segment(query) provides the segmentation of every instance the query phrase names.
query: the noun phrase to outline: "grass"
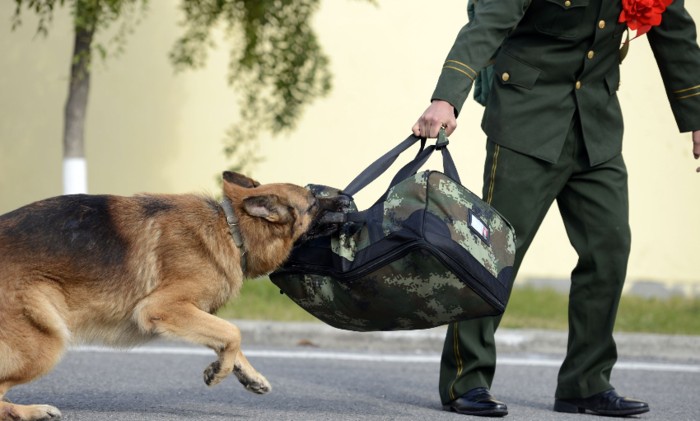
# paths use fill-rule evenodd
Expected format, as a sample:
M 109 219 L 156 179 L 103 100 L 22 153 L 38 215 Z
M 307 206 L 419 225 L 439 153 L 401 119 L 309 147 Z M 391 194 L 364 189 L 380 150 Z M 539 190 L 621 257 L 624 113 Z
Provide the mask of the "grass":
M 700 299 L 676 297 L 666 299 L 646 298 L 624 295 L 618 313 L 616 327 L 616 332 L 630 332 L 676 334 L 700 335 Z M 231 301 L 218 312 L 219 316 L 232 319 L 269 320 L 280 321 L 303 321 L 308 322 L 317 320 L 294 303 L 266 278 L 245 281 L 240 297 Z M 500 327 L 567 330 L 568 296 L 551 289 L 538 289 L 530 287 L 516 287 L 511 297 L 507 310 Z
M 665 299 L 655 298 L 647 298 L 630 295 L 623 295 L 618 312 L 615 328 L 617 332 L 631 332 L 700 335 L 700 299 L 693 299 L 681 297 L 674 297 Z M 530 287 L 516 288 L 511 295 L 510 303 L 500 326 L 515 328 L 535 328 L 567 330 L 567 317 L 568 295 L 549 289 L 538 289 Z
M 279 321 L 316 321 L 317 319 L 298 306 L 285 295 L 281 294 L 279 288 L 266 278 L 251 280 L 246 280 L 243 285 L 240 296 L 231 300 L 217 312 L 218 316 L 230 319 L 268 320 Z

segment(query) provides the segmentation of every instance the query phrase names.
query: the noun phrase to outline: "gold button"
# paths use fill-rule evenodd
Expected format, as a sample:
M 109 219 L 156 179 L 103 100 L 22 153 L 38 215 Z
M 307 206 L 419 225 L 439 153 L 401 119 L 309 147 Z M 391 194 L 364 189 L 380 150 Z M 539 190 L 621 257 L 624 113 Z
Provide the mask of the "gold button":
M 599 30 L 600 29 L 604 29 L 606 26 L 606 24 L 604 20 L 600 20 L 598 23 Z
M 587 56 L 588 59 L 593 59 L 595 55 L 595 52 L 593 50 L 589 50 L 591 51 L 588 51 Z
M 570 7 L 571 6 L 571 2 L 570 0 L 566 0 L 564 3 L 564 4 L 566 7 Z
M 581 81 L 577 81 L 575 85 L 575 87 L 577 90 L 581 88 L 582 86 L 582 85 Z
M 501 77 L 504 82 L 507 82 L 510 78 L 510 77 L 509 73 L 505 72 L 504 72 Z

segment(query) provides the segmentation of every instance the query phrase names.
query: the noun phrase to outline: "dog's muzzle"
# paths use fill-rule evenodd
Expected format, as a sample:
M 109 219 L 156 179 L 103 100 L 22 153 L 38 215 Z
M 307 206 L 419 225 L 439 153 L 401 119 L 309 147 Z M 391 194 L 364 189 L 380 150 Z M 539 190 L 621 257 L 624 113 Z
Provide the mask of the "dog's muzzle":
M 346 195 L 338 195 L 331 197 L 323 197 L 317 198 L 319 209 L 308 231 L 302 236 L 301 241 L 307 241 L 311 239 L 330 235 L 339 229 L 342 224 L 346 222 L 348 212 L 352 211 L 352 199 Z

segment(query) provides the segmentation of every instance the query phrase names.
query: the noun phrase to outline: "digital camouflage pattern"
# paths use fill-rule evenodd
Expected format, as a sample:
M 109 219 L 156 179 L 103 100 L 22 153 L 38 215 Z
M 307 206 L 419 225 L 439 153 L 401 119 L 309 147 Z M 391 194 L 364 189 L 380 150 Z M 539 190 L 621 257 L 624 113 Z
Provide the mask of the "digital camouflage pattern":
M 401 228 L 402 225 L 412 213 L 424 209 L 441 220 L 450 231 L 450 237 L 468 251 L 496 278 L 505 267 L 512 266 L 515 249 L 515 237 L 511 226 L 504 218 L 472 192 L 440 172 L 432 171 L 418 172 L 413 179 L 406 180 L 390 190 L 384 205 L 384 231 L 386 235 Z M 490 247 L 469 228 L 469 213 L 476 215 L 488 226 L 490 239 L 498 247 Z
M 321 267 L 311 258 L 305 258 L 311 245 L 302 242 L 295 248 L 287 264 L 270 276 L 273 282 L 296 303 L 317 318 L 337 328 L 359 331 L 424 329 L 470 318 L 502 314 L 512 285 L 512 267 L 515 250 L 515 234 L 506 220 L 470 191 L 440 172 L 423 171 L 398 183 L 388 191 L 385 199 L 362 214 L 361 218 L 350 217 L 358 214 L 354 204 L 347 211 L 350 221 L 340 224 L 327 243 L 327 252 L 331 254 L 332 267 Z M 317 185 L 309 185 L 316 197 L 332 197 L 341 193 L 338 189 Z M 488 231 L 488 236 L 481 237 L 469 223 L 470 215 L 475 215 Z M 430 244 L 433 237 L 442 237 L 436 244 Z M 392 241 L 392 247 L 386 248 L 386 241 Z

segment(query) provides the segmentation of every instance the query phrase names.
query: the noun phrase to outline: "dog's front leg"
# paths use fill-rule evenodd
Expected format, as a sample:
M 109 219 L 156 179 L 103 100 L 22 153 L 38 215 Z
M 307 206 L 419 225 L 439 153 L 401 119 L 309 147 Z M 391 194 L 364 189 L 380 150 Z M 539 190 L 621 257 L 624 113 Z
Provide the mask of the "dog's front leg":
M 136 315 L 140 328 L 147 332 L 158 334 L 163 336 L 181 339 L 206 346 L 214 350 L 218 356 L 218 360 L 209 365 L 204 372 L 204 381 L 209 386 L 216 385 L 233 372 L 246 389 L 254 393 L 263 394 L 270 391 L 271 387 L 266 378 L 254 369 L 243 354 L 240 348 L 241 340 L 240 330 L 234 325 L 199 309 L 191 303 L 183 302 L 172 303 L 159 300 L 157 296 L 153 295 L 137 308 Z

